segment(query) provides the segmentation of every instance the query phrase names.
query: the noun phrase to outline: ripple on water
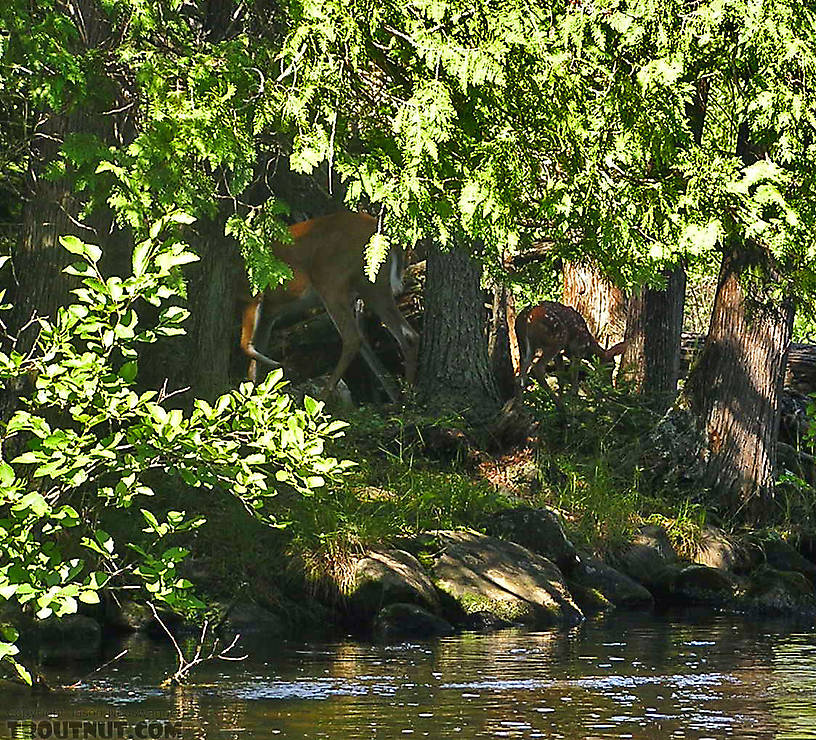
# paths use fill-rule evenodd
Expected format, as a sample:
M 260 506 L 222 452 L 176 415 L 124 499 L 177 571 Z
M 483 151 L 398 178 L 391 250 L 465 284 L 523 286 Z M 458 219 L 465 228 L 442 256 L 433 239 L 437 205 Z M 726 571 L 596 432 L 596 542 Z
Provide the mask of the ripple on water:
M 155 687 L 165 666 L 156 667 L 157 657 L 119 662 L 119 668 L 81 684 L 48 710 L 70 720 L 75 713 L 109 710 L 138 722 L 148 715 L 188 721 L 201 730 L 188 736 L 211 740 L 223 737 L 268 738 L 273 731 L 284 737 L 361 740 L 373 737 L 550 738 L 616 737 L 671 738 L 738 737 L 742 738 L 815 737 L 816 641 L 812 632 L 791 636 L 740 620 L 711 618 L 697 622 L 642 620 L 628 615 L 588 624 L 568 632 L 505 632 L 488 635 L 467 634 L 432 642 L 385 645 L 355 643 L 280 645 L 243 663 L 207 665 L 194 676 L 195 683 L 172 694 Z M 5 695 L 0 703 L 0 739 L 6 718 L 41 716 L 47 699 L 18 695 L 12 706 Z M 168 670 L 173 670 L 174 655 L 160 654 Z

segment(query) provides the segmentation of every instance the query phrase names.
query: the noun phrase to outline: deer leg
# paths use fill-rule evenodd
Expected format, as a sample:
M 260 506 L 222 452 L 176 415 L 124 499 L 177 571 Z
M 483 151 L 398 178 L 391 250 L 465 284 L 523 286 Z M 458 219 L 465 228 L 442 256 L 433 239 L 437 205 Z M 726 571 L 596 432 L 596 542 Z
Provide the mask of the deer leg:
M 263 312 L 263 297 L 259 295 L 251 300 L 245 307 L 242 314 L 241 349 L 250 360 L 247 375 L 248 380 L 255 382 L 257 377 L 259 364 L 263 364 L 273 369 L 281 367 L 281 364 L 273 360 L 257 350 L 256 343 Z
M 534 353 L 531 342 L 525 340 L 524 355 L 521 359 L 519 367 L 519 391 L 522 392 L 526 389 L 529 383 L 529 376 L 534 362 L 539 361 L 542 353 L 541 349 Z
M 559 411 L 563 412 L 563 406 L 560 395 L 560 385 L 558 394 L 550 387 L 548 379 L 547 367 L 553 356 L 545 355 L 540 349 L 530 367 L 530 372 L 536 379 L 543 390 L 549 395 L 555 406 Z M 556 358 L 556 364 L 558 364 L 558 355 Z
M 366 306 L 374 312 L 397 342 L 403 355 L 405 366 L 405 379 L 411 385 L 415 380 L 417 367 L 419 336 L 401 314 L 389 289 L 385 292 L 380 284 L 374 284 L 369 287 L 364 285 L 361 290 Z
M 341 337 L 342 343 L 341 355 L 335 368 L 324 388 L 324 395 L 328 396 L 333 393 L 337 384 L 355 356 L 360 349 L 363 340 L 353 310 L 352 305 L 341 297 L 349 294 L 345 291 L 337 291 L 338 298 L 327 299 L 324 295 L 324 304 L 328 313 Z

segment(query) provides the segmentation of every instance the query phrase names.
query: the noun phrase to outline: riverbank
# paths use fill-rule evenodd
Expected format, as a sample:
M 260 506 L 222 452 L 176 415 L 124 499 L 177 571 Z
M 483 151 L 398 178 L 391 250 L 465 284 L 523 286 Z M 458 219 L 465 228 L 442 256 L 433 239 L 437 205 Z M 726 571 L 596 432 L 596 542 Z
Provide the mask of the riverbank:
M 804 509 L 759 529 L 729 526 L 695 486 L 691 463 L 681 476 L 682 456 L 666 460 L 666 442 L 641 433 L 656 426 L 650 412 L 621 393 L 610 398 L 608 386 L 604 396 L 578 398 L 565 417 L 530 399 L 529 414 L 537 414 L 535 435 L 509 446 L 469 429 L 459 418 L 436 419 L 365 409 L 348 414 L 346 435 L 331 453 L 357 463 L 343 485 L 316 490 L 313 496 L 279 496 L 283 529 L 264 527 L 232 499 L 183 490 L 163 493 L 162 508 L 207 516 L 207 524 L 176 542 L 191 552 L 178 568 L 212 606 L 209 622 L 223 639 L 275 639 L 346 634 L 386 640 L 423 639 L 468 630 L 490 631 L 520 625 L 533 629 L 574 625 L 613 611 L 648 613 L 657 608 L 696 605 L 721 613 L 816 620 L 816 565 L 807 558 L 809 511 Z M 96 607 L 82 606 L 80 614 L 27 630 L 26 646 L 46 659 L 93 655 L 107 633 L 144 632 L 166 640 L 165 630 L 191 632 L 184 620 L 164 613 L 159 624 L 147 605 L 119 590 Z M 133 519 L 121 514 L 105 522 L 112 529 L 133 527 Z M 644 462 L 657 457 L 660 463 L 649 468 Z

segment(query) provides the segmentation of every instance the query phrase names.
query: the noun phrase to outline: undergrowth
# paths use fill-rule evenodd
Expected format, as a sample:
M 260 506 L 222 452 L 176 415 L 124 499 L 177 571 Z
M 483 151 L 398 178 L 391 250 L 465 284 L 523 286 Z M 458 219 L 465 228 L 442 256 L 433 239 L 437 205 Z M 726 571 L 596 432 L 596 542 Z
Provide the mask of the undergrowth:
M 661 485 L 644 465 L 650 432 L 660 417 L 643 398 L 633 395 L 624 382 L 613 387 L 601 369 L 595 368 L 582 380 L 579 391 L 561 394 L 561 409 L 555 405 L 550 394 L 538 387 L 524 398 L 538 420 L 539 436 L 537 451 L 542 488 L 540 501 L 560 509 L 575 542 L 598 552 L 615 548 L 630 540 L 634 532 L 645 523 L 662 524 L 681 555 L 691 555 L 707 516 L 701 502 L 692 499 L 693 493 L 671 490 Z
M 683 490 L 660 482 L 660 477 L 643 462 L 649 458 L 650 433 L 661 416 L 621 384 L 614 388 L 600 372 L 592 372 L 581 382 L 580 393 L 563 395 L 561 408 L 555 406 L 551 396 L 540 388 L 525 394 L 525 404 L 537 422 L 537 436 L 534 446 L 491 457 L 473 441 L 442 453 L 431 438 L 442 429 L 467 436 L 467 426 L 455 418 L 434 419 L 372 407 L 347 412 L 345 436 L 334 442 L 330 454 L 356 462 L 341 484 L 315 490 L 311 496 L 288 499 L 277 516 L 288 523 L 285 529 L 258 539 L 257 531 L 249 532 L 237 510 L 213 533 L 213 549 L 221 565 L 220 579 L 226 583 L 275 581 L 308 583 L 312 593 L 325 602 L 341 598 L 350 583 L 355 560 L 367 550 L 399 545 L 400 540 L 431 530 L 469 527 L 481 530 L 490 513 L 510 506 L 549 506 L 559 511 L 574 544 L 601 554 L 625 544 L 644 523 L 662 525 L 681 557 L 693 557 L 704 527 L 711 523 L 730 528 L 701 490 Z M 802 510 L 803 492 L 789 483 L 791 494 L 779 500 L 789 520 Z M 248 542 L 239 553 L 229 553 L 235 542 Z M 525 475 L 513 476 L 512 467 L 525 470 Z M 487 470 L 502 473 L 491 477 Z

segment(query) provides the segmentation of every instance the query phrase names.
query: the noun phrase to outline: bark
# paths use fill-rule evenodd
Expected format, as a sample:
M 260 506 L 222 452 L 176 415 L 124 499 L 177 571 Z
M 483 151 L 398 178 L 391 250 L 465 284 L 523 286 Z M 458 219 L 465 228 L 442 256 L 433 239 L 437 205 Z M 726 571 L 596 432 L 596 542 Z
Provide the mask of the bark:
M 24 354 L 34 347 L 39 331 L 35 317 L 54 317 L 60 308 L 72 302 L 71 290 L 77 285 L 76 279 L 65 275 L 63 269 L 75 259 L 59 243 L 60 236 L 73 235 L 111 250 L 122 245 L 122 234 L 113 232 L 111 214 L 103 208 L 80 224 L 77 219 L 82 203 L 73 193 L 69 175 L 55 180 L 45 177 L 48 167 L 58 156 L 66 137 L 72 134 L 94 135 L 109 143 L 114 141 L 114 132 L 127 128 L 123 120 L 100 116 L 99 112 L 110 107 L 122 91 L 102 74 L 93 78 L 90 94 L 80 102 L 68 102 L 60 112 L 34 111 L 40 117 L 33 129 L 24 181 L 21 221 L 17 237 L 11 251 L 11 278 L 7 284 L 6 298 L 12 309 L 2 317 L 5 325 L 2 337 L 5 352 L 11 347 Z M 101 48 L 110 42 L 112 30 L 108 17 L 95 0 L 71 0 L 70 17 L 81 20 L 77 27 L 76 52 Z M 20 397 L 30 391 L 30 378 L 21 378 L 0 389 L 0 419 L 6 419 L 16 410 Z
M 624 376 L 633 383 L 636 391 L 652 399 L 657 409 L 662 412 L 672 404 L 676 395 L 680 366 L 680 348 L 685 296 L 686 276 L 684 268 L 679 265 L 674 270 L 664 273 L 667 283 L 665 291 L 644 287 L 629 299 L 626 328 L 626 346 L 621 365 Z
M 425 314 L 419 361 L 418 393 L 421 400 L 439 409 L 446 408 L 462 412 L 475 422 L 485 421 L 498 410 L 498 393 L 491 370 L 485 334 L 485 317 L 483 293 L 481 286 L 481 267 L 461 245 L 444 252 L 434 245 L 428 252 L 425 291 Z
M 166 381 L 169 391 L 189 386 L 191 392 L 178 400 L 182 403 L 196 397 L 212 400 L 229 389 L 233 382 L 243 380 L 246 372 L 246 362 L 236 360 L 234 369 L 231 360 L 239 353 L 240 318 L 238 314 L 238 299 L 239 273 L 243 268 L 237 246 L 224 236 L 224 220 L 202 220 L 196 223 L 197 235 L 192 241 L 200 260 L 186 268 L 187 299 L 179 302 L 190 312 L 185 335 L 166 338 L 155 344 L 144 348 L 140 381 L 150 388 L 160 388 Z
M 564 267 L 564 287 L 563 304 L 574 308 L 584 317 L 591 332 L 601 345 L 606 348 L 624 339 L 626 316 L 626 300 L 622 291 L 607 280 L 595 266 L 588 264 L 566 263 Z
M 816 393 L 816 344 L 800 343 L 793 342 L 789 345 L 783 387 L 795 393 L 806 395 Z M 681 348 L 681 376 L 688 372 L 689 368 L 700 353 L 705 343 L 705 336 L 683 332 Z
M 740 276 L 747 266 L 746 254 L 732 251 L 723 257 L 708 337 L 698 362 L 690 375 L 685 389 L 689 405 L 704 431 L 707 448 L 705 483 L 722 495 L 727 506 L 750 521 L 757 521 L 767 511 L 774 492 L 773 476 L 775 467 L 780 413 L 780 398 L 794 314 L 791 302 L 779 304 L 769 300 L 764 305 L 747 296 L 740 282 Z
M 511 336 L 508 326 L 514 320 L 515 314 L 514 300 L 511 292 L 506 286 L 496 284 L 492 291 L 492 309 L 489 325 L 488 350 L 492 370 L 500 396 L 504 400 L 511 399 L 515 394 L 516 378 L 516 369 L 519 365 L 518 350 L 517 343 L 514 351 L 511 345 Z

